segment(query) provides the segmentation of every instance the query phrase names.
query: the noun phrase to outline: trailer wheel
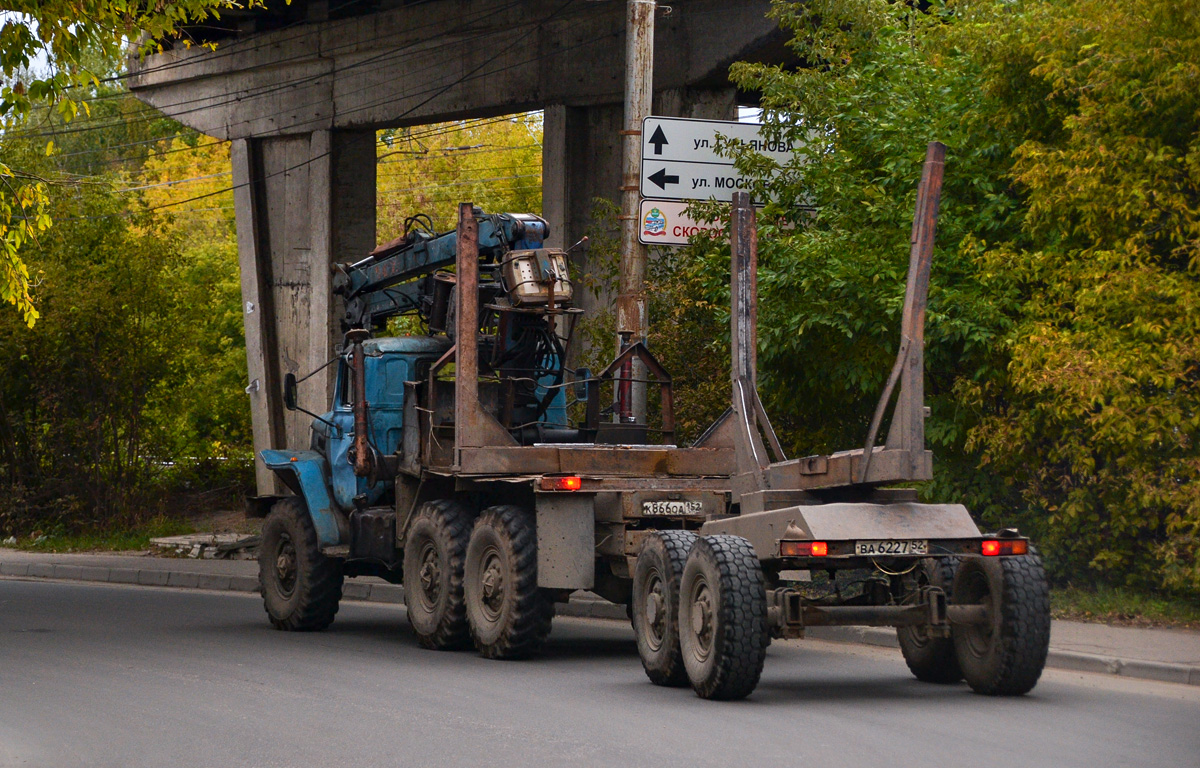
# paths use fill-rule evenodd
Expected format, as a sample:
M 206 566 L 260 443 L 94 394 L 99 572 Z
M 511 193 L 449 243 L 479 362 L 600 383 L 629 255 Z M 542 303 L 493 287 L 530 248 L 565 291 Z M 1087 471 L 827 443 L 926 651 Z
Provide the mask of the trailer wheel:
M 681 651 L 678 627 L 680 582 L 687 558 L 697 535 L 690 531 L 663 531 L 646 536 L 639 551 L 633 575 L 632 623 L 642 664 L 651 682 L 658 685 L 679 687 L 688 684 Z
M 953 632 L 956 655 L 964 677 L 975 692 L 988 695 L 1021 695 L 1032 689 L 1040 677 L 1047 658 L 1050 627 L 1049 589 L 1040 556 L 1030 555 L 1008 557 L 971 557 L 963 560 L 954 578 L 952 604 L 983 604 L 988 608 L 989 622 L 979 625 L 955 625 Z
M 744 698 L 754 690 L 762 673 L 768 641 L 766 596 L 761 566 L 750 543 L 740 536 L 715 535 L 697 538 L 686 561 L 681 580 L 679 626 L 682 655 L 687 675 L 696 693 L 706 699 L 731 700 Z
M 962 679 L 962 672 L 959 666 L 952 637 L 934 636 L 927 627 L 897 627 L 898 641 L 906 664 L 917 679 L 926 682 L 942 684 L 955 683 Z M 958 560 L 952 557 L 925 560 L 919 571 L 919 586 L 931 585 L 942 588 L 949 597 Z
M 275 503 L 263 526 L 259 557 L 260 583 L 265 609 L 272 624 L 276 629 L 288 631 L 307 631 L 324 629 L 332 623 L 337 612 L 344 579 L 341 560 L 326 557 L 320 552 L 316 532 L 303 500 L 296 497 L 289 497 Z
M 485 658 L 506 659 L 528 657 L 539 650 L 549 633 L 553 614 L 553 603 L 537 585 L 537 542 L 534 517 L 529 511 L 516 506 L 502 505 L 485 509 L 476 522 L 467 547 L 464 588 L 468 621 L 475 646 Z
M 405 600 L 408 619 L 419 643 L 424 647 L 437 650 L 453 650 L 468 647 L 470 639 L 463 589 L 464 565 L 473 516 L 472 510 L 452 499 L 442 499 L 425 503 L 417 511 L 410 526 L 404 550 Z

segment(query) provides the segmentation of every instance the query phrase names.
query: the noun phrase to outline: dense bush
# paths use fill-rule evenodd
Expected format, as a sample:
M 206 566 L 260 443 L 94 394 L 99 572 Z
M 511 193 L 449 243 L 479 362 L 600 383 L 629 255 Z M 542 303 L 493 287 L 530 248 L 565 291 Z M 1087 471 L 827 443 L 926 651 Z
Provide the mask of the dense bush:
M 770 131 L 804 146 L 794 162 L 783 168 L 736 147 L 729 147 L 769 204 L 760 230 L 761 370 L 763 398 L 794 453 L 858 446 L 896 348 L 910 225 L 925 144 L 936 139 L 949 145 L 927 329 L 928 435 L 937 456 L 936 480 L 923 490 L 928 498 L 966 500 L 987 527 L 1017 524 L 1038 539 L 1059 579 L 1079 578 L 1200 592 L 1200 449 L 1195 441 L 1200 431 L 1200 250 L 1200 6 L 1168 0 L 1138 0 L 1120 6 L 1088 0 L 986 0 L 913 6 L 881 0 L 816 0 L 774 6 L 802 66 L 735 65 L 732 77 L 741 87 L 761 92 Z M 727 305 L 728 248 L 701 241 L 674 278 L 711 305 Z

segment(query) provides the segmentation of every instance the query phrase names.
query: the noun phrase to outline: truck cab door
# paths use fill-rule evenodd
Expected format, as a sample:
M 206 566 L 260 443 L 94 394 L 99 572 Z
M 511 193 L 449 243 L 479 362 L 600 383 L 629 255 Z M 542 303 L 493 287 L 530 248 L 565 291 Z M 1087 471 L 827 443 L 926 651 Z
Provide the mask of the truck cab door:
M 333 407 L 328 419 L 335 425 L 326 441 L 326 455 L 330 469 L 330 481 L 335 503 L 343 510 L 352 510 L 354 497 L 367 491 L 365 479 L 356 477 L 348 455 L 353 444 L 353 418 L 352 405 L 348 396 L 349 386 L 348 364 L 343 359 L 338 362 Z
M 366 394 L 371 442 L 382 455 L 395 454 L 401 448 L 403 419 L 404 385 L 409 369 L 409 362 L 404 355 L 386 353 L 367 356 L 365 360 Z M 336 435 L 329 436 L 327 456 L 331 470 L 331 484 L 335 501 L 344 510 L 352 509 L 354 496 L 365 495 L 368 504 L 375 504 L 391 486 L 391 481 L 382 481 L 369 488 L 366 478 L 355 477 L 349 454 L 354 441 L 353 428 L 354 424 L 349 369 L 344 359 L 338 364 L 333 411 L 329 419 L 336 427 Z

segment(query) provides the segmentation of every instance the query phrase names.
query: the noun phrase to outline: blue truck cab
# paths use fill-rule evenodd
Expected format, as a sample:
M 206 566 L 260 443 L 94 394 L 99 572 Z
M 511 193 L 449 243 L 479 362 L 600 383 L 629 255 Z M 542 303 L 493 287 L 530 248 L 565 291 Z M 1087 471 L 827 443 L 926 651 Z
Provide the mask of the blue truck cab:
M 322 548 L 347 544 L 348 517 L 355 508 L 390 503 L 395 479 L 383 476 L 372 483 L 366 478 L 356 476 L 349 456 L 355 438 L 349 365 L 344 355 L 338 362 L 332 409 L 312 420 L 309 450 L 265 450 L 260 453 L 266 466 L 276 472 L 287 486 L 305 501 Z M 404 440 L 405 382 L 425 381 L 431 366 L 452 346 L 449 338 L 429 336 L 372 337 L 364 342 L 365 384 L 371 442 L 381 454 L 390 456 L 399 453 Z

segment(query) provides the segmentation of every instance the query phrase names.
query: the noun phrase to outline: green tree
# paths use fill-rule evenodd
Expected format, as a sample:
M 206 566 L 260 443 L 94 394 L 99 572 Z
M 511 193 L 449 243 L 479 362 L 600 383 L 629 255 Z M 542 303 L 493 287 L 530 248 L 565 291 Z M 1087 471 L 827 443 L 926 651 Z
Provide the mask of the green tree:
M 1163 0 L 1135 0 L 1118 8 L 1095 0 L 984 0 L 913 5 L 876 0 L 815 0 L 774 6 L 802 65 L 796 69 L 743 63 L 732 70 L 737 85 L 760 93 L 771 132 L 802 145 L 795 161 L 782 168 L 744 149 L 729 147 L 769 204 L 760 230 L 761 364 L 764 399 L 795 453 L 858 445 L 897 344 L 909 228 L 925 143 L 938 139 L 949 146 L 928 320 L 927 391 L 932 411 L 927 434 L 939 456 L 936 480 L 923 490 L 927 497 L 966 500 L 987 526 L 1017 523 L 1039 539 L 1056 575 L 1200 591 L 1200 390 L 1198 246 L 1200 198 L 1200 6 Z M 714 306 L 727 306 L 727 247 L 697 243 L 678 277 Z
M 454 228 L 457 216 L 456 205 L 469 200 L 489 212 L 541 212 L 541 156 L 542 126 L 540 112 L 507 117 L 423 126 L 397 131 L 382 131 L 380 136 L 378 173 L 377 230 L 380 241 L 403 235 L 405 218 L 417 213 L 430 214 L 438 231 Z
M 0 301 L 13 305 L 27 325 L 32 326 L 39 314 L 31 295 L 29 270 L 20 255 L 23 248 L 51 225 L 48 209 L 50 190 L 45 180 L 7 160 L 9 136 L 16 128 L 28 128 L 28 119 L 43 104 L 53 104 L 60 118 L 68 121 L 88 105 L 71 90 L 82 85 L 100 86 L 101 75 L 86 66 L 91 59 L 117 60 L 133 40 L 145 40 L 141 52 L 160 48 L 160 41 L 175 38 L 181 27 L 217 15 L 220 9 L 242 6 L 233 0 L 168 0 L 151 4 L 114 0 L 22 0 L 8 7 L 0 25 L 0 112 L 0 177 Z

